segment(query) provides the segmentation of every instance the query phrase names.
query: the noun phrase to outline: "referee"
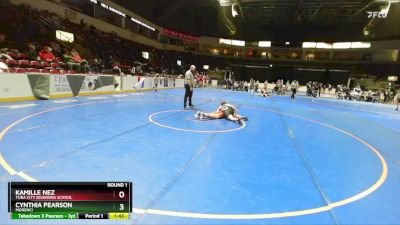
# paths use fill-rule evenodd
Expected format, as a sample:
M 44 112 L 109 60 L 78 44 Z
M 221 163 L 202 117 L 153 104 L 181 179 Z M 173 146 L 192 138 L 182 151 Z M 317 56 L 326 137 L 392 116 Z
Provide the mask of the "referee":
M 184 82 L 185 90 L 184 103 L 184 107 L 186 110 L 187 102 L 188 97 L 189 99 L 189 107 L 194 107 L 194 105 L 192 103 L 193 88 L 194 80 L 194 74 L 192 74 L 196 71 L 196 67 L 193 65 L 191 65 L 189 70 L 185 73 L 185 78 Z
M 299 88 L 299 84 L 297 80 L 293 80 L 291 84 L 290 85 L 292 92 L 291 99 L 293 99 L 294 101 L 296 93 L 298 88 Z

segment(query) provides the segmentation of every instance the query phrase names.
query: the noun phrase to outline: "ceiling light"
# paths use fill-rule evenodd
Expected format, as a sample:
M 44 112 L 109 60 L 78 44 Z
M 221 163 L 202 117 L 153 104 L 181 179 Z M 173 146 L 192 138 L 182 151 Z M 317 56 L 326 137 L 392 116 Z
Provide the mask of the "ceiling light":
M 245 41 L 237 40 L 232 40 L 232 45 L 237 46 L 245 46 Z
M 302 47 L 305 48 L 315 48 L 317 44 L 316 42 L 303 42 L 303 43 Z
M 351 47 L 352 48 L 369 48 L 371 47 L 371 43 L 369 42 L 352 42 Z
M 231 8 L 232 10 L 232 17 L 235 17 L 239 15 L 239 14 L 235 8 L 236 3 L 234 4 L 233 4 Z
M 331 49 L 333 48 L 332 44 L 328 43 L 321 42 L 317 42 L 316 48 L 325 49 Z
M 351 42 L 335 42 L 337 43 L 333 43 L 333 49 L 350 49 L 351 47 Z
M 271 41 L 259 41 L 258 46 L 261 47 L 271 47 Z

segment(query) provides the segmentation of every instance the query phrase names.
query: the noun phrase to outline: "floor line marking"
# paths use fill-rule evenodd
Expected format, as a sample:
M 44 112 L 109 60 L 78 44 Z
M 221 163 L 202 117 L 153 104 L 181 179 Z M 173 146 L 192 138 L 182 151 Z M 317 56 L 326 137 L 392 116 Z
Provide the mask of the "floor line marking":
M 326 205 L 330 205 L 331 201 L 325 192 L 321 184 L 319 179 L 311 165 L 302 147 L 295 136 L 293 131 L 290 128 L 288 124 L 281 114 L 278 114 L 281 116 L 279 116 L 284 125 L 289 131 L 289 136 L 298 154 L 302 160 L 307 171 L 318 191 L 321 197 L 325 204 Z M 337 217 L 333 211 L 334 210 L 328 210 L 329 214 L 336 225 L 339 224 Z M 277 105 L 276 108 L 280 111 L 278 112 L 282 112 Z M 274 105 L 276 105 L 274 99 L 273 101 Z
M 331 202 L 330 200 L 323 189 L 318 178 L 310 164 L 304 152 L 302 147 L 298 142 L 294 134 L 290 128 L 286 121 L 283 117 L 282 111 L 276 103 L 273 97 L 271 97 L 272 102 L 275 107 L 276 111 L 280 112 L 279 117 L 284 125 L 289 131 L 289 136 L 297 152 L 297 153 L 303 162 L 306 170 L 311 178 L 313 183 L 317 189 L 318 192 L 322 200 L 325 204 L 325 205 L 329 205 Z M 338 220 L 336 216 L 333 211 L 334 210 L 329 210 L 328 212 L 331 218 L 336 225 L 339 224 Z
M 135 221 L 135 225 L 142 217 L 142 216 L 146 214 L 147 212 L 153 210 L 151 209 L 147 209 L 157 204 L 167 193 L 173 186 L 183 175 L 192 165 L 195 160 L 206 150 L 210 143 L 215 137 L 217 133 L 213 133 L 207 138 L 203 144 L 199 147 L 188 161 L 181 167 L 178 170 L 173 177 L 164 184 L 161 189 L 156 195 L 149 203 L 146 210 L 144 211 L 143 215 L 139 216 Z

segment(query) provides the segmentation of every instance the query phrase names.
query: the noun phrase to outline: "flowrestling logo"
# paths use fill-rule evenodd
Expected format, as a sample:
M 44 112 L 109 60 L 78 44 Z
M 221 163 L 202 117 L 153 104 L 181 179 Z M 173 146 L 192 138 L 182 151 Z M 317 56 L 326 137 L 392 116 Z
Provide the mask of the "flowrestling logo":
M 388 12 L 386 11 L 387 12 L 380 11 L 382 12 L 373 11 L 373 12 L 371 11 L 366 12 L 368 13 L 368 18 L 378 18 L 383 19 L 387 18 Z
M 389 11 L 391 6 L 392 0 L 388 0 L 388 6 L 380 11 L 367 11 L 368 17 L 369 18 L 378 18 L 383 19 L 387 18 L 388 14 Z

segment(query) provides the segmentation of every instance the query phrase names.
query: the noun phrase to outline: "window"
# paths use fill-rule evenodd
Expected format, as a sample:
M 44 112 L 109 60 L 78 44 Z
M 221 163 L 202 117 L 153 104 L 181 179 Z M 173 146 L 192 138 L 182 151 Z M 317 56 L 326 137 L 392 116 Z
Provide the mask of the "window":
M 142 53 L 142 57 L 146 59 L 149 59 L 149 53 L 144 51 Z
M 56 30 L 56 38 L 61 41 L 71 43 L 75 42 L 74 41 L 74 34 L 67 32 L 59 30 Z

